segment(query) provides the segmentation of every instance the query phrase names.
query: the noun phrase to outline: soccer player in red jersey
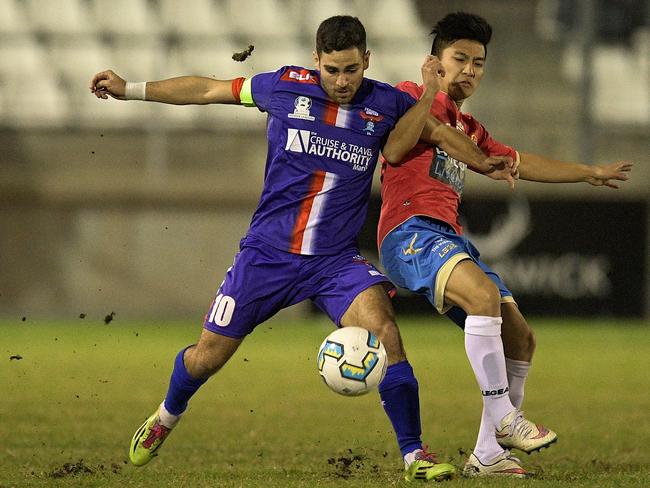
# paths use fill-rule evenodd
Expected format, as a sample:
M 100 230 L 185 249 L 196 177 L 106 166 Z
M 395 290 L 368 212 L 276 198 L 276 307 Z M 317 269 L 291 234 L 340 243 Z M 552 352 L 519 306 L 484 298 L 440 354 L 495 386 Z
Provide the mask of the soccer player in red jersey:
M 530 475 L 508 449 L 516 448 L 528 453 L 550 445 L 558 439 L 553 431 L 524 419 L 519 409 L 523 400 L 525 382 L 535 347 L 534 335 L 502 280 L 480 258 L 479 252 L 463 234 L 458 218 L 458 207 L 464 184 L 466 165 L 450 156 L 439 147 L 420 143 L 398 164 L 382 163 L 382 206 L 378 232 L 380 258 L 387 274 L 395 284 L 427 297 L 438 312 L 446 314 L 464 330 L 466 352 L 483 396 L 483 412 L 476 446 L 463 471 L 466 476 L 498 476 L 525 477 Z M 465 13 L 455 13 L 446 16 L 433 29 L 432 54 L 440 58 L 444 73 L 440 88 L 431 106 L 431 114 L 468 135 L 488 156 L 508 155 L 518 162 L 518 178 L 541 182 L 586 182 L 592 185 L 618 188 L 616 181 L 625 181 L 632 163 L 622 162 L 606 165 L 590 165 L 557 161 L 544 156 L 520 152 L 493 139 L 480 122 L 460 110 L 464 101 L 475 93 L 483 76 L 491 28 L 482 17 Z M 421 100 L 423 89 L 415 83 L 406 81 L 396 87 Z
M 420 103 L 392 86 L 363 77 L 369 61 L 365 29 L 358 19 L 348 16 L 334 16 L 321 23 L 316 36 L 315 70 L 290 65 L 273 72 L 257 74 L 248 79 L 218 80 L 204 77 L 188 76 L 151 82 L 129 83 L 110 70 L 95 74 L 89 88 L 98 99 L 143 100 L 171 104 L 242 104 L 267 113 L 268 155 L 262 194 L 249 229 L 205 319 L 199 342 L 181 350 L 176 357 L 167 395 L 158 409 L 134 434 L 129 455 L 133 465 L 142 466 L 149 463 L 185 411 L 193 394 L 232 357 L 245 337 L 260 324 L 284 308 L 309 298 L 339 326 L 357 325 L 372 331 L 386 347 L 389 366 L 379 389 L 382 404 L 393 425 L 405 464 L 405 479 L 446 479 L 454 474 L 455 468 L 422 449 L 417 381 L 406 358 L 387 291 L 393 288 L 388 279 L 359 254 L 356 237 L 365 219 L 372 177 L 381 149 L 388 160 L 400 161 L 421 137 L 469 161 L 495 179 L 512 180 L 512 158 L 485 156 L 467 137 L 431 117 L 428 107 L 439 88 L 439 60 L 429 55 L 422 68 L 425 92 Z

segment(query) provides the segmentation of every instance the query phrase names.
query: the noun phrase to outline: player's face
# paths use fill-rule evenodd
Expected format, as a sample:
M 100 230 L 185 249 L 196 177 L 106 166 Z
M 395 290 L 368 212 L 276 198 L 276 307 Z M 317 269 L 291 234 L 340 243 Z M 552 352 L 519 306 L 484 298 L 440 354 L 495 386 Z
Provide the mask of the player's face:
M 320 73 L 321 85 L 323 89 L 332 100 L 339 104 L 345 104 L 350 103 L 361 85 L 365 71 L 368 67 L 369 57 L 369 52 L 362 53 L 359 49 L 355 47 L 340 51 L 333 51 L 329 53 L 321 52 L 320 57 L 315 51 L 313 55 L 315 64 Z
M 483 45 L 476 41 L 465 39 L 460 39 L 447 47 L 442 51 L 441 58 L 441 62 L 445 71 L 445 75 L 442 81 L 441 89 L 447 93 L 459 105 L 473 94 L 478 87 L 484 74 L 485 54 L 485 49 Z

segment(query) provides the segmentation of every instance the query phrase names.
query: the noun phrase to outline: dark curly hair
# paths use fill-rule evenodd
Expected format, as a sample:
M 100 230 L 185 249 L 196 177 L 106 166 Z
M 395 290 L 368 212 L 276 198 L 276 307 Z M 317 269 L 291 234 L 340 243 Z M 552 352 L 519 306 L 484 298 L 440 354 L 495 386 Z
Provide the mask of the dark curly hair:
M 455 12 L 447 15 L 434 26 L 430 34 L 434 36 L 432 45 L 431 54 L 440 57 L 443 50 L 454 42 L 461 39 L 467 39 L 479 42 L 484 46 L 486 55 L 487 55 L 487 45 L 490 41 L 492 34 L 492 28 L 485 19 L 477 15 L 461 12 Z
M 328 18 L 321 23 L 317 31 L 316 38 L 316 51 L 319 56 L 322 52 L 329 53 L 333 51 L 340 51 L 355 47 L 359 49 L 362 53 L 366 53 L 366 32 L 364 26 L 357 17 L 339 15 Z

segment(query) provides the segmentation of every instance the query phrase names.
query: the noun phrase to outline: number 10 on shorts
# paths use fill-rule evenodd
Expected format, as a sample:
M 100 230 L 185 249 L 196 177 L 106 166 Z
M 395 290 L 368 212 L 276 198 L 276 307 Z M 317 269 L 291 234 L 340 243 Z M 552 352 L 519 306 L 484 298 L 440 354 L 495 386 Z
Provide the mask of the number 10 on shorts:
M 218 326 L 224 327 L 230 324 L 236 303 L 232 297 L 221 294 L 220 293 L 215 299 L 213 306 L 208 317 L 208 321 Z

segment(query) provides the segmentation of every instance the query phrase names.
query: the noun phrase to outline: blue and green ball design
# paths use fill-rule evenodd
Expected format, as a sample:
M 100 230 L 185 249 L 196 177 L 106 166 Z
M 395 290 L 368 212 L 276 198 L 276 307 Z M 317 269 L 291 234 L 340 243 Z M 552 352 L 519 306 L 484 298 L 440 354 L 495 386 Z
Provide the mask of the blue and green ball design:
M 358 395 L 366 393 L 371 389 L 379 384 L 385 374 L 386 362 L 386 355 L 384 347 L 376 336 L 367 330 L 357 327 L 347 327 L 332 332 L 321 345 L 317 360 L 319 372 L 328 386 L 335 391 L 344 395 Z

